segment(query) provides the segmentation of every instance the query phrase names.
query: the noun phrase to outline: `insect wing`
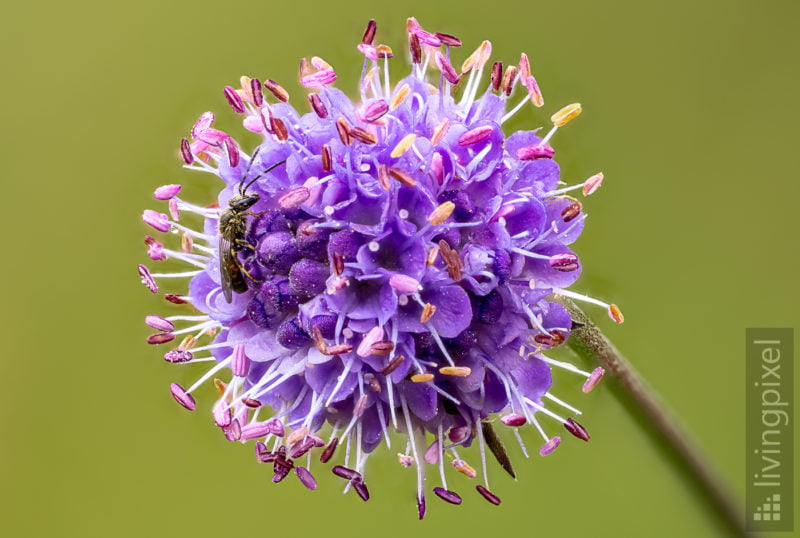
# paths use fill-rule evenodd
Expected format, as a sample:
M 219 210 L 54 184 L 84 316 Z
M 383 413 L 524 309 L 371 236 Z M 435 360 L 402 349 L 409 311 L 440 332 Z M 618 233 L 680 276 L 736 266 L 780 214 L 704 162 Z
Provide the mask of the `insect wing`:
M 240 271 L 234 259 L 234 254 L 232 250 L 231 243 L 222 236 L 219 243 L 219 258 L 220 280 L 224 296 L 228 303 L 232 303 L 233 293 L 233 280 L 237 277 L 234 275 Z M 238 275 L 240 279 L 242 275 Z

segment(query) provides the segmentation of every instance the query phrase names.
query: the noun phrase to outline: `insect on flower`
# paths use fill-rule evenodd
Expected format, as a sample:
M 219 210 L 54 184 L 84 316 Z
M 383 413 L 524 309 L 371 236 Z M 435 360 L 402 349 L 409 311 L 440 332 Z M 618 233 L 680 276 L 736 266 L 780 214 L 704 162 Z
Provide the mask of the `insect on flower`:
M 550 116 L 551 129 L 503 133 L 502 125 L 525 105 L 544 106 L 544 99 L 526 54 L 515 65 L 490 64 L 491 44 L 485 41 L 458 66 L 453 61 L 461 41 L 452 35 L 427 31 L 413 18 L 407 22 L 411 74 L 393 82 L 389 67 L 396 55 L 390 47 L 375 43 L 376 23 L 371 20 L 357 49 L 364 59 L 357 103 L 332 86 L 338 77 L 332 65 L 317 57 L 301 61 L 300 82 L 309 93 L 304 114 L 291 105 L 289 93 L 274 80 L 241 77 L 239 89 L 228 85 L 222 93 L 247 130 L 261 138 L 249 155 L 231 135 L 213 127 L 215 115 L 204 112 L 179 147 L 185 168 L 213 173 L 225 183 L 214 206 L 195 205 L 179 196 L 181 185 L 160 186 L 153 196 L 168 204 L 168 214 L 146 209 L 142 220 L 159 232 L 180 232 L 180 249 L 146 236 L 147 255 L 155 262 L 171 259 L 189 264 L 189 271 L 152 273 L 140 264 L 140 279 L 153 294 L 166 285 L 168 302 L 194 307 L 196 313 L 147 317 L 145 323 L 157 331 L 146 340 L 153 345 L 170 345 L 163 359 L 175 364 L 211 363 L 209 370 L 187 388 L 173 382 L 170 393 L 186 409 L 195 410 L 194 390 L 212 379 L 219 393 L 209 415 L 226 439 L 236 442 L 254 441 L 257 461 L 269 464 L 275 484 L 292 474 L 310 490 L 319 487 L 310 465 L 326 465 L 347 490 L 368 501 L 367 460 L 382 444 L 391 449 L 393 430 L 406 439 L 397 457 L 402 468 L 416 468 L 418 516 L 425 517 L 428 490 L 450 505 L 466 502 L 448 483 L 480 480 L 474 489 L 485 501 L 500 505 L 500 497 L 490 489 L 486 454 L 493 456 L 502 472 L 517 475 L 503 438 L 515 438 L 523 455 L 529 454 L 518 429 L 530 424 L 542 439 L 539 455 L 551 455 L 562 441 L 552 428 L 561 427 L 579 440 L 589 441 L 588 431 L 572 417 L 581 412 L 552 393 L 552 375 L 558 371 L 581 378 L 583 392 L 590 392 L 604 375 L 601 367 L 589 372 L 550 356 L 550 350 L 566 343 L 575 324 L 554 297 L 560 295 L 601 305 L 618 324 L 624 321 L 619 307 L 568 290 L 582 272 L 581 260 L 569 246 L 580 236 L 586 219 L 584 204 L 572 194 L 593 195 L 603 182 L 602 172 L 572 186 L 562 184 L 552 137 L 582 112 L 579 103 L 563 107 Z M 521 92 L 520 102 L 508 105 Z

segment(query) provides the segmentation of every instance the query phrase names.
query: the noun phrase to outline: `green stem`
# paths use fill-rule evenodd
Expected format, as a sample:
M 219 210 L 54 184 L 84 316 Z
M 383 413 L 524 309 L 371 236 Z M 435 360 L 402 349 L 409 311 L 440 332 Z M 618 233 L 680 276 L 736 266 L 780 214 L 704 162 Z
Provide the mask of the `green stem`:
M 572 331 L 567 343 L 577 354 L 586 359 L 598 362 L 616 381 L 611 388 L 629 411 L 646 427 L 648 432 L 662 447 L 687 478 L 697 486 L 708 506 L 712 508 L 722 524 L 737 536 L 747 536 L 744 524 L 743 510 L 727 486 L 711 467 L 708 461 L 679 425 L 656 394 L 586 314 L 570 299 L 558 296 L 557 301 L 566 308 L 573 320 L 585 325 Z

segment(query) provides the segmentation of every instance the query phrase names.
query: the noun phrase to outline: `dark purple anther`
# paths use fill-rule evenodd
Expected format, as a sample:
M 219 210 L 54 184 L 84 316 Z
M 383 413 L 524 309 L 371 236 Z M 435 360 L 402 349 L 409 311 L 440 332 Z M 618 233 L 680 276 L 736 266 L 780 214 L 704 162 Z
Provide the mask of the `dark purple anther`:
M 533 160 L 545 158 L 552 158 L 555 152 L 553 148 L 545 144 L 541 145 L 537 144 L 519 148 L 517 151 L 517 157 L 521 160 Z
M 460 81 L 460 76 L 455 70 L 450 62 L 445 55 L 438 51 L 437 51 L 434 58 L 437 66 L 446 80 L 452 84 L 456 84 Z
M 454 36 L 449 34 L 441 33 L 438 32 L 434 34 L 436 38 L 440 41 L 442 45 L 454 47 L 459 47 L 462 45 L 462 41 L 458 38 Z
M 166 294 L 164 297 L 166 300 L 174 304 L 187 304 L 188 302 L 181 296 L 174 294 Z
M 318 94 L 314 93 L 310 93 L 308 97 L 310 103 L 312 108 L 319 118 L 324 119 L 328 117 L 328 111 Z
M 328 172 L 332 171 L 332 156 L 329 144 L 323 144 L 321 151 L 321 163 L 323 171 Z
M 578 257 L 573 254 L 558 254 L 551 257 L 549 261 L 550 266 L 554 269 L 561 272 L 571 272 L 579 269 Z
M 231 168 L 235 168 L 239 165 L 240 155 L 239 150 L 236 144 L 231 137 L 227 137 L 229 138 L 225 138 L 224 143 L 226 150 L 229 164 Z
M 426 512 L 426 500 L 423 494 L 419 494 L 417 500 L 418 514 L 419 520 L 424 519 Z
M 182 138 L 180 147 L 181 155 L 184 161 L 188 165 L 190 165 L 195 161 L 188 141 L 186 138 Z
M 254 104 L 260 108 L 264 102 L 261 81 L 256 78 L 252 78 L 250 82 L 254 100 Z
M 576 218 L 580 214 L 582 209 L 582 205 L 579 201 L 575 201 L 564 209 L 561 214 L 564 222 L 569 222 Z
M 334 437 L 328 444 L 322 452 L 320 456 L 320 462 L 325 463 L 329 461 L 332 457 L 338 445 L 339 438 Z
M 304 331 L 298 318 L 295 316 L 286 320 L 280 324 L 276 332 L 276 338 L 279 344 L 288 349 L 298 349 L 311 343 L 311 337 Z
M 365 483 L 360 479 L 353 480 L 352 484 L 355 491 L 360 496 L 363 501 L 368 501 L 370 497 L 369 492 Z
M 577 422 L 570 418 L 569 417 L 565 423 L 564 422 L 564 427 L 573 435 L 578 438 L 588 442 L 590 437 L 586 429 L 581 425 Z
M 270 116 L 270 124 L 271 130 L 279 141 L 284 141 L 288 139 L 288 131 L 283 120 L 274 116 Z
M 268 90 L 278 99 L 283 102 L 287 102 L 289 99 L 289 95 L 287 91 L 281 86 L 276 82 L 272 80 L 268 80 L 264 82 L 264 87 Z
M 307 437 L 295 443 L 291 448 L 289 452 L 289 456 L 294 459 L 299 458 L 306 454 L 310 450 L 316 446 L 314 440 L 309 437 Z
M 329 269 L 326 264 L 305 258 L 303 258 L 292 265 L 289 274 L 289 279 L 292 289 L 303 299 L 309 299 L 324 292 L 326 288 L 326 280 L 329 275 Z
M 272 480 L 273 483 L 278 483 L 282 481 L 289 473 L 292 469 L 283 466 L 279 466 L 277 470 L 274 473 Z
M 362 40 L 362 44 L 369 45 L 373 44 L 377 26 L 375 19 L 371 19 L 368 23 L 364 34 Z
M 243 113 L 245 110 L 244 104 L 241 98 L 236 90 L 229 86 L 224 87 L 224 93 L 225 97 L 235 112 L 239 113 Z
M 358 472 L 354 470 L 340 465 L 336 465 L 331 469 L 334 474 L 345 479 L 352 480 L 356 478 L 361 479 L 362 475 Z
M 280 419 L 274 418 L 266 422 L 270 433 L 278 437 L 283 437 L 285 432 L 283 424 Z
M 502 62 L 495 62 L 492 67 L 491 76 L 491 83 L 493 91 L 499 91 L 502 80 L 503 66 Z
M 419 37 L 413 33 L 409 35 L 409 46 L 411 54 L 412 64 L 421 64 L 422 52 Z
M 261 402 L 258 400 L 250 398 L 243 398 L 241 401 L 246 407 L 254 409 L 258 408 L 262 406 Z
M 462 498 L 454 492 L 445 489 L 440 487 L 435 487 L 433 490 L 435 494 L 445 501 L 459 506 L 462 502 Z
M 156 345 L 166 343 L 174 340 L 175 336 L 173 333 L 157 333 L 147 337 L 147 343 Z
M 404 355 L 397 355 L 390 361 L 388 365 L 381 370 L 380 373 L 385 376 L 389 375 L 401 365 L 404 360 Z
M 295 472 L 298 478 L 302 484 L 310 490 L 314 491 L 317 487 L 317 483 L 315 479 L 311 473 L 307 469 L 303 467 L 295 467 Z
M 481 485 L 476 485 L 476 489 L 486 500 L 495 505 L 501 505 L 501 499 L 497 496 Z
M 171 363 L 184 363 L 192 360 L 193 356 L 191 352 L 187 351 L 177 350 L 172 350 L 165 353 L 164 360 Z
M 368 122 L 372 122 L 376 121 L 386 114 L 389 110 L 389 106 L 384 99 L 377 99 L 370 102 L 364 109 L 364 119 Z

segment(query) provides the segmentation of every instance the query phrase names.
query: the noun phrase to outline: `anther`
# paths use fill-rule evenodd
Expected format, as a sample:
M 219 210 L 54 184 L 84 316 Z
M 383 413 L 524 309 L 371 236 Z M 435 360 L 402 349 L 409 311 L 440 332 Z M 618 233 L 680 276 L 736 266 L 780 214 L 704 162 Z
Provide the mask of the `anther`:
M 353 411 L 353 417 L 361 417 L 363 414 L 367 403 L 367 399 L 368 399 L 366 394 L 362 394 L 359 398 L 354 406 Z
M 193 359 L 193 355 L 191 352 L 179 350 L 170 350 L 164 354 L 164 361 L 172 363 L 183 363 L 191 361 Z
M 433 266 L 435 263 L 438 256 L 440 250 L 438 246 L 433 246 L 428 252 L 426 258 L 426 266 Z
M 539 450 L 539 454 L 542 456 L 546 456 L 554 452 L 559 445 L 561 441 L 560 436 L 555 436 L 546 442 Z
M 370 353 L 374 355 L 385 355 L 391 353 L 394 349 L 394 343 L 390 340 L 383 340 L 376 342 L 370 346 Z
M 459 506 L 462 502 L 462 498 L 454 492 L 450 491 L 440 487 L 435 487 L 433 490 L 436 495 L 445 501 Z
M 451 125 L 449 119 L 445 118 L 435 127 L 431 137 L 431 142 L 433 145 L 437 145 L 448 131 Z
M 391 158 L 396 158 L 400 157 L 406 153 L 410 148 L 413 144 L 416 139 L 417 135 L 411 132 L 402 139 L 398 143 L 393 149 L 390 154 Z
M 434 58 L 436 65 L 446 80 L 452 84 L 458 84 L 460 77 L 444 54 L 439 51 L 436 51 Z
M 359 496 L 364 502 L 368 501 L 370 497 L 369 492 L 365 483 L 361 479 L 357 479 L 352 481 L 353 488 Z
M 362 477 L 361 473 L 349 468 L 340 465 L 336 465 L 331 469 L 332 473 L 338 476 L 346 479 L 351 480 Z
M 347 145 L 351 145 L 352 141 L 347 121 L 343 118 L 339 118 L 336 122 L 336 128 L 340 139 L 343 144 Z
M 396 167 L 388 167 L 388 174 L 403 185 L 412 187 L 416 185 L 416 181 L 413 177 L 403 170 Z
M 186 351 L 196 347 L 197 339 L 190 335 L 188 335 L 183 338 L 177 349 L 181 351 Z
M 174 294 L 166 294 L 164 297 L 166 300 L 174 304 L 188 304 L 187 300 L 181 296 Z
M 155 190 L 153 195 L 155 199 L 160 200 L 168 200 L 172 198 L 179 193 L 181 189 L 181 185 L 177 184 L 170 184 L 159 187 Z
M 186 253 L 191 253 L 193 250 L 193 240 L 192 236 L 185 232 L 181 233 L 181 250 Z
M 289 99 L 289 94 L 281 85 L 276 82 L 272 80 L 266 80 L 263 84 L 265 88 L 269 91 L 279 100 L 286 103 Z
M 240 153 L 238 147 L 232 138 L 228 137 L 224 139 L 224 144 L 228 158 L 228 161 L 231 168 L 235 168 L 238 166 L 240 158 Z
M 580 439 L 589 442 L 590 437 L 586 429 L 581 425 L 575 421 L 571 418 L 567 418 L 567 420 L 564 424 L 565 429 L 571 433 L 571 434 Z
M 475 478 L 477 474 L 475 469 L 465 461 L 460 459 L 455 459 L 452 463 L 456 470 L 462 474 L 470 478 Z
M 506 96 L 510 95 L 513 89 L 515 83 L 517 79 L 517 68 L 512 65 L 507 67 L 503 77 L 501 86 Z
M 390 46 L 385 45 L 381 44 L 375 47 L 377 57 L 380 59 L 393 58 L 393 51 Z
M 322 119 L 328 118 L 328 111 L 326 107 L 321 99 L 318 94 L 314 93 L 310 93 L 308 97 L 310 103 L 315 113 Z
M 549 262 L 550 267 L 561 272 L 570 272 L 579 269 L 578 257 L 573 254 L 566 253 L 562 254 L 558 254 L 550 257 Z
M 391 360 L 387 366 L 382 369 L 379 373 L 384 376 L 388 376 L 402 364 L 404 360 L 404 355 L 397 355 Z
M 152 315 L 148 315 L 145 319 L 145 324 L 157 330 L 164 332 L 170 332 L 174 330 L 174 324 L 170 321 L 166 319 L 159 316 Z
M 281 208 L 286 209 L 291 209 L 299 207 L 309 199 L 310 195 L 309 189 L 304 187 L 300 187 L 291 190 L 282 195 L 278 199 L 278 203 Z
M 371 19 L 368 23 L 362 39 L 362 44 L 372 45 L 373 43 L 376 31 L 377 25 L 375 20 Z
M 436 311 L 437 307 L 430 303 L 425 303 L 423 310 L 420 316 L 420 322 L 424 324 L 428 322 L 432 318 Z
M 529 98 L 532 103 L 537 107 L 542 107 L 544 104 L 543 96 L 536 80 L 532 75 L 530 75 L 523 79 L 525 85 L 528 92 Z
M 482 141 L 489 137 L 494 129 L 490 126 L 486 125 L 472 129 L 466 132 L 459 137 L 458 142 L 459 145 L 464 146 L 471 145 Z
M 422 52 L 419 38 L 414 32 L 409 35 L 409 47 L 411 54 L 411 59 L 413 64 L 420 64 L 422 57 Z
M 438 38 L 442 45 L 454 47 L 458 47 L 462 46 L 462 41 L 455 36 L 448 34 L 436 32 L 434 35 Z
M 479 47 L 463 62 L 461 70 L 463 74 L 474 68 L 481 69 L 486 63 L 491 55 L 492 46 L 490 41 L 483 41 Z
M 592 194 L 598 190 L 603 182 L 604 176 L 602 172 L 600 172 L 587 179 L 584 183 L 583 187 L 582 192 L 584 196 L 588 196 Z
M 311 473 L 306 468 L 302 467 L 295 467 L 295 472 L 298 478 L 303 485 L 308 489 L 312 491 L 316 490 L 317 486 L 317 482 Z
M 524 415 L 516 414 L 516 413 L 512 413 L 504 416 L 500 418 L 500 421 L 507 426 L 513 427 L 517 427 L 525 425 L 527 421 Z
M 245 110 L 243 102 L 240 96 L 236 90 L 230 86 L 225 86 L 224 91 L 224 95 L 228 102 L 235 112 L 239 113 L 243 113 Z
M 580 103 L 574 103 L 564 107 L 551 116 L 551 121 L 555 126 L 560 127 L 566 124 L 579 115 L 582 111 Z
M 389 283 L 392 288 L 402 293 L 411 294 L 419 292 L 422 288 L 419 281 L 412 277 L 398 273 L 391 275 Z
M 338 252 L 334 252 L 332 257 L 333 261 L 333 269 L 335 276 L 339 276 L 343 273 L 344 269 L 344 258 Z
M 270 120 L 271 128 L 275 135 L 278 140 L 282 141 L 286 141 L 288 138 L 288 131 L 284 123 L 281 119 L 271 115 Z
M 191 165 L 194 161 L 194 158 L 192 154 L 190 144 L 186 138 L 182 138 L 180 148 L 181 156 L 184 161 L 187 165 Z
M 151 227 L 161 232 L 168 232 L 171 226 L 169 222 L 169 217 L 165 214 L 157 212 L 153 210 L 147 209 L 143 211 L 142 220 Z
M 192 411 L 195 410 L 196 404 L 194 398 L 188 393 L 180 385 L 176 383 L 172 383 L 170 386 L 170 390 L 172 395 L 178 403 L 188 410 Z
M 546 144 L 537 144 L 533 145 L 527 146 L 518 149 L 516 153 L 517 157 L 521 160 L 533 160 L 545 158 L 552 158 L 555 152 L 553 148 Z
M 608 313 L 612 320 L 621 325 L 624 321 L 624 317 L 619 307 L 615 304 L 611 304 L 608 308 Z
M 454 376 L 459 377 L 466 377 L 471 374 L 471 370 L 469 367 L 457 366 L 447 366 L 439 369 L 439 372 L 444 375 Z
M 302 439 L 308 435 L 309 431 L 307 427 L 301 427 L 292 431 L 286 438 L 286 444 L 291 445 Z
M 370 102 L 364 109 L 364 119 L 368 122 L 375 122 L 383 116 L 389 111 L 389 106 L 384 99 L 377 99 Z
M 335 436 L 327 445 L 323 450 L 320 456 L 320 463 L 327 463 L 333 456 L 338 444 L 339 439 Z
M 377 136 L 374 134 L 362 128 L 358 127 L 352 127 L 349 131 L 350 136 L 354 139 L 359 141 L 365 144 L 371 145 L 377 143 Z
M 148 344 L 157 345 L 169 342 L 175 339 L 174 333 L 164 332 L 162 333 L 158 333 L 148 336 L 146 340 Z
M 564 209 L 561 214 L 564 222 L 569 222 L 576 218 L 581 213 L 582 209 L 582 205 L 579 201 L 575 201 Z
M 414 462 L 414 458 L 408 455 L 400 453 L 397 454 L 398 458 L 398 462 L 403 466 L 406 467 L 410 467 Z
M 364 377 L 368 384 L 370 389 L 371 390 L 376 393 L 380 393 L 382 389 L 381 390 L 381 385 L 378 379 L 371 373 L 366 373 Z
M 261 107 L 264 102 L 261 82 L 258 78 L 254 78 L 249 81 L 250 83 L 250 90 L 253 96 L 253 102 L 257 107 Z
M 491 85 L 493 91 L 497 91 L 501 88 L 503 69 L 503 63 L 498 61 L 493 63 L 492 67 L 491 76 Z
M 389 190 L 391 186 L 391 180 L 388 172 L 388 168 L 383 164 L 379 164 L 377 171 L 377 175 L 378 181 L 381 187 L 385 190 Z
M 344 343 L 345 344 L 340 344 L 331 346 L 327 346 L 327 347 L 324 353 L 326 355 L 332 356 L 337 355 L 344 354 L 348 353 L 352 351 L 354 346 L 352 344 L 348 344 Z
M 433 379 L 435 375 L 428 373 L 424 373 L 426 374 L 415 374 L 410 377 L 410 380 L 415 383 L 421 383 L 429 381 Z
M 591 373 L 589 377 L 582 387 L 582 392 L 589 393 L 600 381 L 604 375 L 605 371 L 602 367 L 596 367 Z
M 476 490 L 489 502 L 495 505 L 501 505 L 501 499 L 496 495 L 491 492 L 482 485 L 477 485 Z
M 227 389 L 227 384 L 221 380 L 217 378 L 214 378 L 213 383 L 216 391 L 219 396 L 223 396 L 225 393 Z
M 394 95 L 391 99 L 389 105 L 390 110 L 394 110 L 398 107 L 403 103 L 410 93 L 410 87 L 405 83 L 398 89 L 397 89 Z
M 328 172 L 332 171 L 332 158 L 330 146 L 327 144 L 323 144 L 321 152 L 321 163 L 323 171 Z

